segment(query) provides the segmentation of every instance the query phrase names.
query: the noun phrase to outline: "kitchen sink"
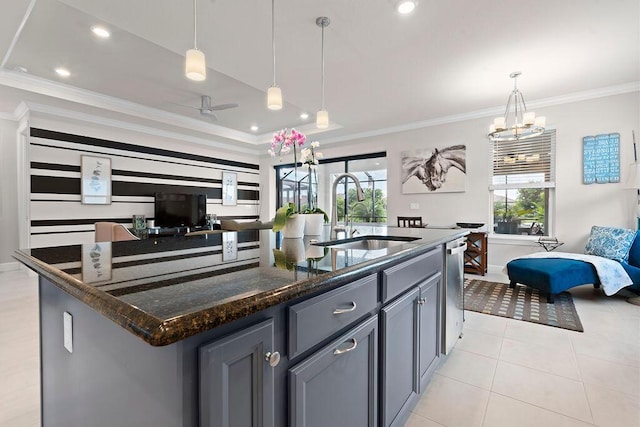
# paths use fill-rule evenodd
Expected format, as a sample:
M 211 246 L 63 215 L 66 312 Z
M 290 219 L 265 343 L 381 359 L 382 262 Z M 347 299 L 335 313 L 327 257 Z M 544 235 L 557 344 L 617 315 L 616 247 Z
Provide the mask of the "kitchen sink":
M 417 240 L 419 239 L 415 237 L 395 236 L 360 236 L 355 238 L 345 239 L 314 243 L 315 245 L 339 249 L 379 250 L 392 247 Z

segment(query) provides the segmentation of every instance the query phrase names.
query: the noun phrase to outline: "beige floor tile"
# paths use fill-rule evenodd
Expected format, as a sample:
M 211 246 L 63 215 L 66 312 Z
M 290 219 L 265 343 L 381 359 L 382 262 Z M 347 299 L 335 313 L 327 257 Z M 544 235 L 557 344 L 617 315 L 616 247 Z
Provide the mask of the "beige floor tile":
M 587 399 L 581 382 L 551 374 L 501 361 L 499 361 L 497 367 L 492 388 L 493 392 L 497 393 L 589 423 L 593 423 Z
M 41 427 L 40 416 L 40 412 L 39 408 L 22 411 L 21 413 L 15 416 L 12 416 L 8 413 L 0 413 L 0 426 L 7 427 Z
M 599 316 L 591 314 L 583 319 L 583 325 L 586 333 L 598 333 L 609 337 L 611 340 L 635 343 L 640 340 L 640 317 L 621 315 L 616 313 L 606 316 Z
M 601 333 L 588 331 L 582 334 L 574 334 L 570 335 L 575 354 L 582 355 L 637 367 L 640 367 L 640 339 L 633 341 L 615 341 L 608 335 Z
M 600 427 L 640 427 L 640 401 L 625 394 L 607 389 L 596 385 L 585 384 L 585 388 L 595 423 Z
M 615 295 L 607 298 L 604 302 L 617 314 L 627 316 L 636 317 L 640 317 L 640 306 L 632 304 L 627 302 L 628 297 L 626 296 Z
M 445 427 L 443 425 L 415 413 L 411 413 L 410 417 L 405 424 L 404 427 Z
M 509 319 L 505 331 L 505 338 L 527 343 L 536 344 L 554 348 L 560 351 L 573 351 L 569 337 L 568 331 L 564 329 L 522 321 Z
M 583 383 L 591 384 L 624 393 L 640 399 L 640 368 L 632 366 L 617 363 L 582 355 L 576 355 Z
M 439 374 L 472 385 L 488 390 L 490 390 L 497 362 L 495 359 L 469 352 L 456 348 L 439 368 L 437 372 Z
M 531 368 L 569 378 L 575 380 L 580 380 L 580 375 L 575 357 L 573 351 L 560 349 L 538 344 L 532 344 L 505 338 L 503 342 L 499 359 L 510 363 Z
M 494 393 L 491 393 L 483 425 L 483 427 L 538 427 L 542 426 L 547 427 L 586 427 L 594 425 L 586 423 L 527 403 Z
M 457 341 L 455 348 L 493 358 L 497 359 L 499 355 L 502 342 L 502 338 L 498 336 L 484 333 L 470 329 L 465 329 L 463 333 L 463 338 Z
M 464 330 L 472 330 L 500 337 L 504 336 L 504 334 L 507 322 L 507 318 L 469 311 L 467 310 L 465 314 Z
M 435 374 L 429 386 L 414 409 L 415 413 L 448 427 L 464 427 L 481 426 L 489 395 L 488 391 L 439 375 Z

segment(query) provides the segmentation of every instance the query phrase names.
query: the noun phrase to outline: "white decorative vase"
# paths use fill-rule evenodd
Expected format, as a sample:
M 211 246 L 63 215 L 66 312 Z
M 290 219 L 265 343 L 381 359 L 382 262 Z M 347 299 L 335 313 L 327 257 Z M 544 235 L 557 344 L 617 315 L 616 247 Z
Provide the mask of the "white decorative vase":
M 301 238 L 304 236 L 305 220 L 303 215 L 297 214 L 289 216 L 286 220 L 285 225 L 282 230 L 283 236 L 285 238 Z
M 304 214 L 305 220 L 304 235 L 318 235 L 322 234 L 323 227 L 324 221 L 324 215 L 316 213 L 317 214 Z

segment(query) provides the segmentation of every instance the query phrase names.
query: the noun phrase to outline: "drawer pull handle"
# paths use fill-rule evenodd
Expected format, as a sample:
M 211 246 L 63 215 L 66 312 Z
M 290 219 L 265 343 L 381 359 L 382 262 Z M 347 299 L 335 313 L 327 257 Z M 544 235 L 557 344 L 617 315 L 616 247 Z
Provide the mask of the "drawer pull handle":
M 342 314 L 354 311 L 356 309 L 357 305 L 355 301 L 352 301 L 351 303 L 352 307 L 346 309 L 342 309 L 336 308 L 333 312 L 334 315 Z
M 357 341 L 354 337 L 350 340 L 352 341 L 352 345 L 349 347 L 344 349 L 340 349 L 336 348 L 334 351 L 334 355 L 339 355 L 355 350 L 357 346 Z
M 281 359 L 279 352 L 275 351 L 277 352 L 267 352 L 265 355 L 265 359 L 269 364 L 272 367 L 276 367 L 279 363 Z
M 426 298 L 421 298 L 418 300 L 418 304 L 420 305 L 424 305 L 426 302 Z

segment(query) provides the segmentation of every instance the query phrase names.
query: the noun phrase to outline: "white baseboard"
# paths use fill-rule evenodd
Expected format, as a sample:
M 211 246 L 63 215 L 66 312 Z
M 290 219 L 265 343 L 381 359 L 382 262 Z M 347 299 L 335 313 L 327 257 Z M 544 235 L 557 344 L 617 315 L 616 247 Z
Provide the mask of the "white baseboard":
M 6 272 L 11 271 L 18 270 L 21 268 L 22 264 L 18 262 L 11 262 L 9 263 L 0 263 L 0 272 Z

